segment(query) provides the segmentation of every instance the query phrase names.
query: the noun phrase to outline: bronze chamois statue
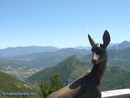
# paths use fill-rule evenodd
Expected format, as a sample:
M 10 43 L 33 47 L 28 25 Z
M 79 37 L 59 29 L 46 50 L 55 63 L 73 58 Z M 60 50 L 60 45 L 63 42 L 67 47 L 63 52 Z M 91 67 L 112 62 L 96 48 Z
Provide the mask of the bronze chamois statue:
M 92 70 L 87 74 L 80 78 L 76 80 L 70 84 L 59 90 L 55 92 L 48 96 L 50 97 L 47 98 L 101 98 L 100 86 L 102 78 L 104 74 L 106 68 L 107 62 L 107 54 L 106 49 L 108 45 L 110 42 L 110 36 L 107 30 L 105 30 L 103 37 L 103 44 L 95 43 L 93 39 L 92 39 L 90 35 L 88 35 L 88 38 L 92 47 L 92 63 L 94 64 Z

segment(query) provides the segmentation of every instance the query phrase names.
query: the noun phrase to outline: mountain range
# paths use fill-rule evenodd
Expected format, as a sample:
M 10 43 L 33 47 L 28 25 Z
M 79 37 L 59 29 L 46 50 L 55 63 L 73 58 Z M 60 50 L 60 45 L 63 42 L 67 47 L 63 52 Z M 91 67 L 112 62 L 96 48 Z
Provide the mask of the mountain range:
M 124 49 L 130 47 L 130 42 L 128 41 L 124 41 L 120 43 L 110 44 L 111 45 L 107 48 L 111 49 L 118 50 Z
M 21 56 L 17 56 L 13 58 L 10 59 L 12 59 L 22 61 L 26 63 L 32 67 L 39 68 L 45 68 L 51 66 L 53 66 L 61 61 L 66 58 L 72 55 L 75 55 L 80 58 L 86 55 L 87 54 L 91 53 L 90 52 L 89 50 L 81 49 L 70 48 L 66 48 L 64 49 L 60 49 L 56 51 L 50 52 L 38 53 L 26 55 Z
M 35 53 L 46 52 L 55 51 L 59 49 L 57 47 L 49 46 L 27 46 L 25 47 L 11 47 L 3 49 L 0 49 L 0 58 L 5 58 L 17 56 L 21 55 L 25 55 Z
M 87 60 L 90 60 L 91 56 L 91 53 L 90 48 L 88 49 L 83 48 L 82 46 L 78 46 L 77 48 L 65 48 L 61 49 L 54 47 L 50 46 L 46 47 L 34 46 L 29 46 L 31 47 L 26 47 L 8 48 L 0 50 L 0 56 L 1 58 L 13 60 L 25 64 L 29 67 L 38 68 L 45 68 L 56 65 L 64 59 L 72 55 L 76 55 L 79 58 Z M 108 51 L 109 63 L 113 65 L 114 63 L 114 65 L 118 64 L 122 64 L 123 63 L 123 65 L 128 66 L 130 65 L 129 60 L 129 52 L 130 42 L 126 41 L 124 41 L 118 44 L 110 44 L 109 48 L 108 46 Z M 117 63 L 120 62 L 122 63 Z M 115 47 L 116 45 L 116 49 Z M 124 62 L 122 62 L 123 60 Z
M 72 55 L 76 55 L 77 57 L 81 59 L 88 60 L 90 61 L 91 57 L 91 51 L 86 49 L 82 49 L 70 48 L 64 48 L 66 49 L 61 49 L 51 52 L 38 53 L 25 55 L 21 56 L 14 57 L 13 59 L 16 60 L 22 61 L 28 64 L 29 66 L 37 68 L 44 68 L 56 65 L 57 64 L 64 59 Z M 125 41 L 117 45 L 121 46 L 121 45 L 125 47 L 123 48 L 116 49 L 114 48 L 108 48 L 108 63 L 110 63 L 112 65 L 122 65 L 126 67 L 129 67 L 130 69 L 130 61 L 129 63 L 130 57 L 130 47 L 126 48 L 128 47 L 125 48 L 126 44 L 127 44 L 129 43 Z
M 18 56 L 23 55 L 31 54 L 36 53 L 51 52 L 61 49 L 62 49 L 64 48 L 59 48 L 52 46 L 26 46 L 22 47 L 11 47 L 3 49 L 0 49 L 0 58 L 5 58 Z M 108 48 L 110 49 L 114 49 L 118 50 L 123 49 L 130 47 L 130 42 L 128 41 L 124 41 L 120 43 L 111 43 Z M 90 46 L 86 47 L 82 46 L 78 46 L 74 48 L 77 49 L 85 49 L 89 50 L 92 48 Z

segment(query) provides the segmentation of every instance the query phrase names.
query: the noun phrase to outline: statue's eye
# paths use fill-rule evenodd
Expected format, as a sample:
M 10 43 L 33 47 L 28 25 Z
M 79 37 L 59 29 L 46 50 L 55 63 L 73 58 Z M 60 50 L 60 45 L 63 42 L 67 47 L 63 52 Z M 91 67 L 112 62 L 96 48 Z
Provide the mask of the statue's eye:
M 96 54 L 99 55 L 101 54 L 101 50 L 96 50 Z

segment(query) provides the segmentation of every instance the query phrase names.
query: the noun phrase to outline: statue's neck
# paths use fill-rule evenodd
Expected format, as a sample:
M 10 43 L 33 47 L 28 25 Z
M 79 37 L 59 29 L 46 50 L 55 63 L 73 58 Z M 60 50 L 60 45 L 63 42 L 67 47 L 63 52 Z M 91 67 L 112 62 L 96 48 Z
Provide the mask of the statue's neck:
M 90 73 L 94 75 L 95 76 L 96 76 L 97 81 L 100 83 L 105 71 L 107 63 L 107 58 L 103 58 L 105 59 L 101 62 L 99 62 L 99 63 L 94 65 Z

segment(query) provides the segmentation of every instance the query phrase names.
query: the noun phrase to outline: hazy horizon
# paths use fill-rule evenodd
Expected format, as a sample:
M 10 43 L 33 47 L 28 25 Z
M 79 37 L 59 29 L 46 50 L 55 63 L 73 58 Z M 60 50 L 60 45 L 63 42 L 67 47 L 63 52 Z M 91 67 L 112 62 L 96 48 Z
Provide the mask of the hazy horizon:
M 13 48 L 26 47 L 55 47 L 60 49 L 65 48 L 74 48 L 81 47 L 88 48 L 92 46 L 90 45 L 84 46 L 80 45 L 76 46 L 62 47 L 60 47 L 52 45 L 45 45 L 47 46 L 42 45 L 38 46 L 40 45 L 30 45 L 24 46 L 20 45 L 22 46 L 18 45 L 20 46 L 10 46 L 2 48 L 0 46 L 0 49 Z M 118 43 L 110 43 L 110 45 L 108 46 L 115 44 L 119 44 L 125 41 L 126 41 L 130 42 L 130 41 L 126 40 L 123 41 Z

